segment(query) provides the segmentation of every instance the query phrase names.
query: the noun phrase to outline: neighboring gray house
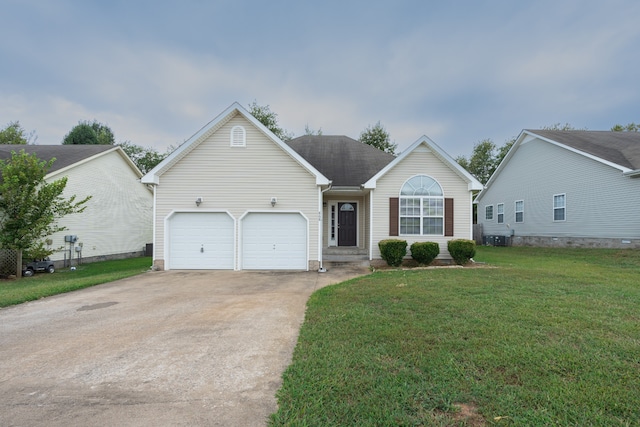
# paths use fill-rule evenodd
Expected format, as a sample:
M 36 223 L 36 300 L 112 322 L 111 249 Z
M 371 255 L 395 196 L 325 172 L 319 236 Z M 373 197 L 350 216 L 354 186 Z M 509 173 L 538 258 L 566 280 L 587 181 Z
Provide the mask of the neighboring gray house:
M 56 158 L 44 179 L 51 182 L 67 176 L 67 184 L 62 196 L 68 198 L 75 194 L 78 201 L 90 196 L 84 212 L 65 216 L 59 220 L 58 224 L 68 229 L 50 236 L 51 248 L 64 248 L 52 254 L 51 259 L 55 261 L 62 261 L 72 259 L 74 264 L 80 259 L 86 262 L 90 261 L 144 255 L 147 244 L 152 243 L 152 218 L 153 200 L 152 193 L 148 187 L 139 183 L 142 174 L 120 147 L 109 145 L 0 145 L 0 159 L 10 159 L 12 151 L 24 150 L 27 154 L 36 154 L 39 159 L 46 161 Z M 65 241 L 65 236 L 77 235 L 77 242 Z
M 179 147 L 162 162 L 141 179 L 154 187 L 154 266 L 158 269 L 262 269 L 306 270 L 322 268 L 323 259 L 339 260 L 354 255 L 371 260 L 380 258 L 378 242 L 389 237 L 403 238 L 410 244 L 416 241 L 435 241 L 441 245 L 441 258 L 448 258 L 446 241 L 456 238 L 472 238 L 472 191 L 481 189 L 481 184 L 427 137 L 421 137 L 397 158 L 345 136 L 304 136 L 284 143 L 238 103 L 234 103 Z
M 553 246 L 616 247 L 640 248 L 640 132 L 524 130 L 475 201 L 478 208 L 478 223 L 482 225 L 485 241 L 503 243 L 518 245 Z

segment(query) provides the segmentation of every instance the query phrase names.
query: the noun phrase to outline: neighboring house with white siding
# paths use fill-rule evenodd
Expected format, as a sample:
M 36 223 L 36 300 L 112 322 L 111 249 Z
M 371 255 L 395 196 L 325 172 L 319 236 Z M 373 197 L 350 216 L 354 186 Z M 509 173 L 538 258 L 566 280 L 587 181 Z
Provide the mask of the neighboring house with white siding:
M 286 142 L 279 139 L 238 103 L 234 103 L 179 147 L 162 162 L 141 179 L 154 187 L 154 266 L 158 269 L 259 269 L 306 270 L 323 268 L 323 261 L 351 260 L 355 257 L 371 260 L 380 258 L 377 242 L 392 237 L 404 239 L 410 244 L 416 241 L 435 241 L 441 244 L 441 258 L 447 258 L 446 241 L 455 238 L 471 239 L 472 230 L 472 192 L 482 186 L 432 141 L 423 136 L 400 156 L 396 157 L 344 136 L 304 136 Z
M 478 207 L 478 223 L 482 224 L 485 241 L 505 240 L 512 245 L 608 247 L 640 247 L 640 132 L 524 130 L 475 201 Z
M 65 248 L 54 253 L 50 258 L 55 261 L 72 261 L 74 265 L 80 260 L 84 262 L 144 255 L 147 244 L 152 243 L 152 230 L 153 196 L 151 189 L 139 182 L 142 174 L 120 147 L 108 145 L 0 145 L 0 159 L 10 159 L 12 151 L 24 150 L 27 154 L 34 154 L 42 161 L 55 159 L 44 180 L 50 182 L 66 177 L 68 181 L 62 196 L 67 199 L 74 195 L 78 201 L 91 196 L 83 212 L 66 216 L 58 220 L 58 225 L 66 227 L 64 231 L 48 236 L 51 248 Z M 65 241 L 65 236 L 78 236 L 75 242 Z

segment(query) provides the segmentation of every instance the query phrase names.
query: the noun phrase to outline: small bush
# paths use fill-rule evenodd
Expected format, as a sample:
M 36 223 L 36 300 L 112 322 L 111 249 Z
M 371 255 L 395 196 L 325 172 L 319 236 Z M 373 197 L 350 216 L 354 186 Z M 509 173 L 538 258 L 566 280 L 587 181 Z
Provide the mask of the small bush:
M 438 243 L 432 242 L 415 242 L 410 246 L 411 254 L 412 258 L 420 264 L 423 265 L 429 265 L 438 255 L 440 251 L 440 247 Z
M 406 254 L 407 242 L 408 241 L 396 239 L 387 239 L 379 242 L 378 244 L 381 254 L 382 259 L 386 261 L 389 266 L 397 267 L 401 265 L 402 261 Z
M 450 254 L 455 262 L 460 265 L 463 265 L 469 262 L 471 258 L 475 255 L 476 251 L 476 246 L 475 241 L 471 240 L 461 239 L 455 240 L 450 240 L 447 245 Z

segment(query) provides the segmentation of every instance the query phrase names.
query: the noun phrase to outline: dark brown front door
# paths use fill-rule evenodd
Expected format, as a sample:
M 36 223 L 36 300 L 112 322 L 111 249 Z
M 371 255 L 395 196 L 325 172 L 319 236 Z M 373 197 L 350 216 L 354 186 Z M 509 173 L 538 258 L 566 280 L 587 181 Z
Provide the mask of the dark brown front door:
M 357 244 L 356 240 L 357 230 L 357 220 L 356 203 L 338 203 L 338 246 L 356 246 Z

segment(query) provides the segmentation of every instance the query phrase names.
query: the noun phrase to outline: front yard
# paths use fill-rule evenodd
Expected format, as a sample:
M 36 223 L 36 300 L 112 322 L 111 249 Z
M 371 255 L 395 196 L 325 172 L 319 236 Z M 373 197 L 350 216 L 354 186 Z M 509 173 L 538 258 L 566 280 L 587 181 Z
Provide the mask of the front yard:
M 278 393 L 279 411 L 271 416 L 270 425 L 320 426 L 463 425 L 525 425 L 529 426 L 564 425 L 630 426 L 640 424 L 640 250 L 584 250 L 480 247 L 475 260 L 488 263 L 482 268 L 385 271 L 319 290 L 311 298 L 291 364 L 284 374 L 284 384 Z
M 68 268 L 57 270 L 54 274 L 44 273 L 37 273 L 33 276 L 15 280 L 0 280 L 0 307 L 3 307 L 62 293 L 80 289 L 95 285 L 109 282 L 139 274 L 149 270 L 151 263 L 151 257 L 140 257 L 127 259 L 84 264 L 77 266 L 74 271 Z

